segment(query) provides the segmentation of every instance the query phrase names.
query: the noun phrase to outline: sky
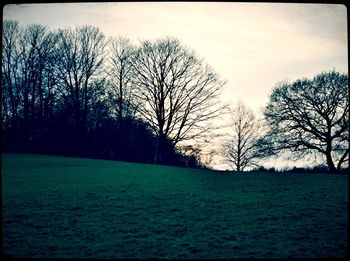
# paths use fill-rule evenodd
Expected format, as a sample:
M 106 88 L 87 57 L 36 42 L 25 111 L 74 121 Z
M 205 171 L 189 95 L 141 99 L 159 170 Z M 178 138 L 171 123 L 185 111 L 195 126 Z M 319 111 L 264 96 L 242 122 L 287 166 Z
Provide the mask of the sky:
M 333 69 L 344 73 L 348 73 L 347 12 L 345 5 L 325 4 L 273 3 L 199 2 L 130 2 L 110 3 L 66 3 L 6 5 L 3 10 L 3 19 L 17 20 L 22 25 L 36 23 L 46 25 L 52 29 L 89 25 L 97 26 L 106 36 L 126 36 L 134 43 L 147 39 L 151 40 L 167 36 L 177 37 L 184 45 L 193 50 L 211 66 L 221 79 L 227 81 L 222 93 L 222 101 L 232 104 L 240 101 L 257 113 L 261 112 L 268 101 L 269 95 L 277 83 L 284 80 L 291 81 L 305 77 L 310 78 L 321 72 Z M 275 161 L 271 164 L 279 167 L 283 163 Z M 283 162 L 287 166 L 294 163 Z

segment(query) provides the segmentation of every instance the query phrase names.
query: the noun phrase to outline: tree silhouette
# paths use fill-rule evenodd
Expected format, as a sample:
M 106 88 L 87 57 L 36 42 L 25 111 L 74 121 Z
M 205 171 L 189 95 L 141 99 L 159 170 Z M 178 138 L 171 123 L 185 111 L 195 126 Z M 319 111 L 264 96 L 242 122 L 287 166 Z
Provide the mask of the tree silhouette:
M 153 42 L 145 41 L 140 48 L 133 47 L 128 39 L 120 37 L 107 40 L 97 27 L 88 26 L 60 29 L 53 31 L 42 25 L 31 25 L 22 27 L 15 21 L 5 20 L 3 24 L 2 47 L 2 83 L 1 110 L 3 151 L 45 153 L 144 162 L 154 162 L 155 155 L 158 163 L 196 167 L 200 164 L 195 155 L 187 156 L 174 146 L 179 142 L 197 136 L 207 129 L 203 123 L 219 113 L 216 97 L 222 84 L 214 73 L 176 40 L 164 40 Z
M 12 143 L 14 140 L 13 136 L 17 136 L 18 130 L 18 123 L 20 116 L 21 99 L 20 76 L 19 66 L 20 58 L 19 42 L 20 40 L 21 29 L 17 21 L 6 20 L 3 24 L 2 41 L 2 84 L 1 107 L 2 127 L 4 131 L 4 137 L 7 137 L 7 142 Z M 11 146 L 15 146 L 13 143 Z
M 106 44 L 103 35 L 98 28 L 87 26 L 83 26 L 71 31 L 71 29 L 59 30 L 58 34 L 57 53 L 57 64 L 56 71 L 58 79 L 60 80 L 59 85 L 61 91 L 61 95 L 67 106 L 71 106 L 73 111 L 75 124 L 85 126 L 89 103 L 95 96 L 99 90 L 102 72 L 102 66 L 104 58 L 104 48 Z
M 257 141 L 260 136 L 262 132 L 262 125 L 255 117 L 252 111 L 243 104 L 244 103 L 239 102 L 234 108 L 230 108 L 231 123 L 230 123 L 231 131 L 229 135 L 229 139 L 223 146 L 223 153 L 228 163 L 234 168 L 238 171 L 244 171 L 245 168 L 249 166 L 257 166 L 257 160 L 260 153 L 260 149 L 257 143 Z
M 5 21 L 3 33 L 3 89 L 3 122 L 6 127 L 11 122 L 12 133 L 17 133 L 16 129 L 21 131 L 15 135 L 21 139 L 19 139 L 22 149 L 28 149 L 28 146 L 32 146 L 47 129 L 47 123 L 52 117 L 52 108 L 51 104 L 54 98 L 53 91 L 53 63 L 54 47 L 56 39 L 53 33 L 49 32 L 47 28 L 41 25 L 32 24 L 24 28 L 20 28 L 16 22 L 10 21 Z
M 221 109 L 218 105 L 218 99 L 220 90 L 223 84 L 218 77 L 208 65 L 204 65 L 202 61 L 196 57 L 195 53 L 187 49 L 176 39 L 168 38 L 152 41 L 143 41 L 136 54 L 136 61 L 134 65 L 135 72 L 134 83 L 137 88 L 137 95 L 139 99 L 143 101 L 143 106 L 139 106 L 139 112 L 142 116 L 151 126 L 157 137 L 157 143 L 154 161 L 160 164 L 166 160 L 161 157 L 165 155 L 167 150 L 174 150 L 174 146 L 181 141 L 192 139 L 206 131 L 205 122 L 219 115 Z
M 58 82 L 60 100 L 63 104 L 65 112 L 71 123 L 71 135 L 75 137 L 74 142 L 77 142 L 77 146 L 81 147 L 84 140 L 85 133 L 87 126 L 88 115 L 92 104 L 101 96 L 104 86 L 104 73 L 103 69 L 104 55 L 104 51 L 106 44 L 105 38 L 98 28 L 89 26 L 76 27 L 75 30 L 69 29 L 59 30 L 56 55 L 56 75 Z
M 348 76 L 340 73 L 333 70 L 316 75 L 312 80 L 305 79 L 297 80 L 291 83 L 285 82 L 280 83 L 274 88 L 264 114 L 268 124 L 269 130 L 265 138 L 261 141 L 261 145 L 269 155 L 277 154 L 283 151 L 289 151 L 296 157 L 301 157 L 313 152 L 316 152 L 324 156 L 330 170 L 340 169 L 348 158 L 349 152 L 349 105 Z
M 132 80 L 135 74 L 133 65 L 135 58 L 135 47 L 130 43 L 129 39 L 122 37 L 118 37 L 116 38 L 111 38 L 109 43 L 108 76 L 108 101 L 119 121 L 122 121 L 122 117 L 131 117 L 135 116 L 139 101 L 138 103 L 134 94 L 134 89 L 132 84 Z

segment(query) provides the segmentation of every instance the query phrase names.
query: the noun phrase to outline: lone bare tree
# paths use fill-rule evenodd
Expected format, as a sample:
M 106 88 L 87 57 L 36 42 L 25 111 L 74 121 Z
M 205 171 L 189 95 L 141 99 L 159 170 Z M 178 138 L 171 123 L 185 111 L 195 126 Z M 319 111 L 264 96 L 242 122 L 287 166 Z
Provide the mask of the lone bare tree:
M 246 107 L 243 103 L 239 102 L 236 106 L 230 109 L 230 127 L 231 131 L 229 135 L 229 141 L 223 144 L 223 152 L 224 156 L 229 164 L 238 171 L 244 171 L 245 168 L 249 166 L 256 166 L 256 161 L 260 155 L 260 151 L 258 146 L 257 141 L 260 136 L 262 132 L 262 124 L 258 121 L 254 115 L 253 111 Z
M 323 155 L 330 170 L 340 169 L 348 158 L 349 152 L 349 103 L 348 76 L 340 73 L 333 70 L 316 75 L 312 80 L 305 79 L 297 80 L 291 83 L 285 82 L 280 83 L 274 88 L 264 114 L 269 127 L 269 131 L 261 144 L 265 146 L 270 155 L 277 154 L 283 151 L 290 151 L 296 158 L 304 156 L 313 152 Z
M 143 101 L 143 105 L 139 107 L 139 112 L 146 121 L 152 126 L 153 130 L 157 137 L 157 143 L 154 162 L 158 163 L 162 163 L 162 155 L 165 155 L 166 146 L 173 147 L 181 141 L 191 139 L 206 131 L 205 122 L 219 115 L 221 109 L 218 105 L 218 98 L 220 90 L 224 83 L 220 81 L 212 69 L 196 56 L 194 52 L 187 49 L 177 39 L 165 38 L 153 42 L 149 41 L 143 41 L 136 55 L 136 63 L 134 63 L 135 74 L 134 83 L 137 88 L 137 96 Z

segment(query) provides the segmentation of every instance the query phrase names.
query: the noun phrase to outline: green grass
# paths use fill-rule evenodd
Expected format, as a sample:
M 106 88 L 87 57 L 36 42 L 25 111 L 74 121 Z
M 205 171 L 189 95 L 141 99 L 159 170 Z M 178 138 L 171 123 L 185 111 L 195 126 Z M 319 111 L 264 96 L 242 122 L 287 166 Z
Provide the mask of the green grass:
M 274 174 L 252 173 L 231 174 L 202 170 L 98 160 L 23 154 L 2 154 L 3 245 L 4 253 L 9 256 L 20 257 L 87 258 L 172 258 L 290 258 L 341 257 L 347 255 L 348 199 L 348 176 L 308 174 Z

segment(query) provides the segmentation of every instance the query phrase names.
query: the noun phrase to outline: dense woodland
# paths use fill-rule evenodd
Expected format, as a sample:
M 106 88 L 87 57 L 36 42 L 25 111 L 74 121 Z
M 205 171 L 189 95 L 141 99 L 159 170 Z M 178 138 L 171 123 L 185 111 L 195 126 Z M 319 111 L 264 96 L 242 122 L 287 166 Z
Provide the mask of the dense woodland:
M 231 130 L 221 152 L 234 169 L 241 172 L 247 167 L 258 169 L 261 160 L 274 156 L 278 156 L 287 151 L 296 159 L 315 153 L 325 158 L 324 164 L 331 171 L 349 167 L 349 109 L 348 76 L 334 71 L 318 74 L 313 80 L 303 79 L 291 83 L 281 82 L 276 85 L 264 112 L 264 122 L 259 121 L 250 109 L 241 104 L 228 108 L 220 102 L 220 92 L 224 84 L 214 70 L 176 38 L 167 37 L 153 41 L 145 40 L 134 45 L 127 38 L 119 37 L 106 38 L 97 27 L 86 26 L 53 30 L 41 25 L 20 26 L 16 21 L 4 21 L 2 40 L 2 93 L 1 100 L 2 152 L 28 152 L 87 157 L 126 161 L 196 167 L 208 165 L 198 153 L 201 148 L 193 147 L 189 141 L 200 140 L 214 127 L 209 123 L 224 113 L 231 115 Z M 209 158 L 216 152 L 211 150 Z
M 3 151 L 47 153 L 65 155 L 196 167 L 200 165 L 198 157 L 192 153 L 185 154 L 179 150 L 177 144 L 182 141 L 199 137 L 206 129 L 205 122 L 219 114 L 220 109 L 216 101 L 220 88 L 223 84 L 209 66 L 199 59 L 194 52 L 182 46 L 178 39 L 166 38 L 154 41 L 144 41 L 134 47 L 127 38 L 106 38 L 97 27 L 86 26 L 50 31 L 47 27 L 40 25 L 33 25 L 22 27 L 15 21 L 5 21 L 3 25 L 2 52 L 2 133 Z

